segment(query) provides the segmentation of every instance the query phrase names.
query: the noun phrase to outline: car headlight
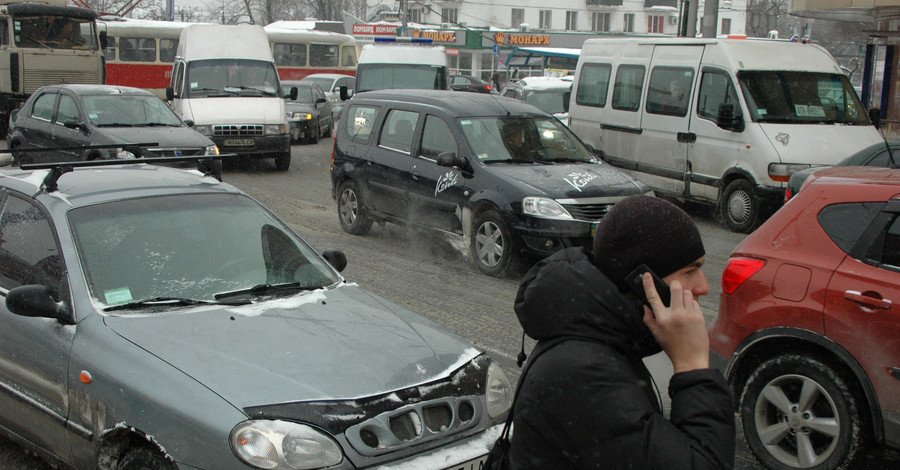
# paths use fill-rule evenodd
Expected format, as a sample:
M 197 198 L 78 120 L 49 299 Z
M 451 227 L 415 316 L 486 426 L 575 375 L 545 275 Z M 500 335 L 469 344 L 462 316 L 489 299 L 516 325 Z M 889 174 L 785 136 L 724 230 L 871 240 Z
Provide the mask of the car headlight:
M 198 125 L 194 124 L 193 129 L 202 134 L 208 136 L 212 135 L 211 126 L 209 125 Z
M 281 420 L 252 420 L 241 423 L 231 431 L 230 441 L 233 452 L 243 462 L 255 468 L 270 469 L 274 468 L 315 469 L 338 465 L 344 458 L 338 443 L 325 433 L 310 426 Z
M 544 197 L 525 197 L 523 200 L 523 212 L 528 215 L 542 218 L 562 220 L 574 220 L 570 213 L 557 202 L 552 199 Z
M 312 114 L 310 113 L 295 112 L 287 114 L 289 119 L 304 120 L 311 120 L 312 118 Z
M 205 155 L 219 155 L 220 153 L 218 147 L 215 145 L 210 145 L 212 146 L 207 146 L 205 151 Z
M 137 157 L 136 156 L 133 152 L 126 150 L 122 148 L 117 148 L 115 152 L 116 154 L 116 158 L 121 159 L 134 159 Z
M 487 410 L 490 418 L 495 419 L 501 416 L 509 410 L 512 405 L 513 397 L 512 387 L 505 374 L 499 366 L 492 362 L 488 368 L 486 394 Z
M 266 135 L 277 135 L 286 133 L 286 124 L 280 124 L 276 125 L 272 124 L 273 125 L 264 125 Z

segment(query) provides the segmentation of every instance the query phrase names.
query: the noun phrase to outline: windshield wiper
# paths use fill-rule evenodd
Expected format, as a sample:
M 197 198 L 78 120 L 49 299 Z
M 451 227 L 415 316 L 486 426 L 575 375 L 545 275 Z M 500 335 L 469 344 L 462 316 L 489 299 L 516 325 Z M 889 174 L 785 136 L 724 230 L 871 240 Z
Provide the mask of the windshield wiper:
M 543 162 L 554 163 L 590 163 L 590 161 L 581 159 L 574 158 L 556 157 L 557 158 L 544 159 Z
M 486 164 L 491 163 L 504 163 L 525 164 L 534 164 L 538 163 L 532 160 L 508 159 L 488 159 L 481 162 Z
M 233 94 L 237 94 L 240 92 L 233 90 L 222 89 L 212 88 L 194 88 L 189 90 L 190 94 L 199 93 L 206 93 L 207 97 L 214 96 L 226 96 L 221 93 Z M 218 94 L 220 95 L 213 95 Z
M 178 124 L 159 122 L 149 122 L 145 123 L 142 123 L 134 126 L 139 127 L 180 127 L 180 125 Z
M 144 308 L 159 307 L 171 307 L 188 306 L 204 304 L 216 304 L 217 302 L 178 297 L 156 297 L 152 298 L 144 299 L 107 307 L 103 311 L 109 311 Z
M 320 285 L 309 285 L 299 282 L 290 282 L 292 283 L 274 284 L 259 284 L 249 288 L 242 289 L 215 294 L 214 298 L 218 300 L 246 295 L 256 296 L 256 297 L 275 294 L 275 293 L 285 291 L 295 291 L 314 290 L 324 287 Z
M 136 125 L 134 124 L 122 123 L 106 123 L 104 124 L 97 124 L 97 127 L 136 127 Z

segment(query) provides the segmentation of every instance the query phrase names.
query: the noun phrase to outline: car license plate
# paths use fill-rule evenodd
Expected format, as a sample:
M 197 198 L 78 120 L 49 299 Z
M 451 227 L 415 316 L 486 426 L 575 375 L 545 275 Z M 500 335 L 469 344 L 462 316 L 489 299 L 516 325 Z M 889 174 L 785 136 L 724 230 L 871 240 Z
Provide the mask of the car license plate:
M 254 139 L 227 139 L 223 142 L 225 146 L 254 146 Z
M 484 468 L 484 464 L 488 454 L 486 454 L 478 458 L 449 467 L 444 470 L 481 470 Z

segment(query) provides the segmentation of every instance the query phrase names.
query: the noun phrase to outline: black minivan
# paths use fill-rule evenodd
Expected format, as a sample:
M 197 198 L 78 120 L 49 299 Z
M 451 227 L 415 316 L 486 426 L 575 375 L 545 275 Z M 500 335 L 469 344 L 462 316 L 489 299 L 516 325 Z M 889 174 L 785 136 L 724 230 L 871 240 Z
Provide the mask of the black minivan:
M 523 101 L 491 95 L 439 90 L 388 90 L 359 93 L 346 103 L 336 134 L 331 171 L 332 195 L 336 199 L 339 220 L 346 233 L 366 235 L 376 221 L 420 226 L 463 237 L 472 261 L 486 275 L 503 276 L 512 267 L 550 254 L 562 248 L 589 244 L 593 230 L 614 203 L 632 194 L 653 194 L 647 186 L 604 163 L 575 135 L 556 118 Z

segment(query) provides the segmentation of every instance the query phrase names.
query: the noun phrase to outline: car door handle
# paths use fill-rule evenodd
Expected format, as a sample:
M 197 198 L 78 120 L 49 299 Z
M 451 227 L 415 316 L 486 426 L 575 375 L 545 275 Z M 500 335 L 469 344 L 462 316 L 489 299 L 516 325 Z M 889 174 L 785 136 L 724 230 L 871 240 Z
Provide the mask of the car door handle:
M 677 132 L 677 141 L 683 143 L 692 143 L 696 142 L 697 134 L 690 132 Z
M 891 300 L 879 298 L 881 296 L 875 297 L 869 296 L 857 291 L 848 290 L 844 292 L 845 299 L 865 306 L 869 306 L 887 310 L 891 308 L 892 304 Z M 876 293 L 870 291 L 869 293 L 877 295 Z

